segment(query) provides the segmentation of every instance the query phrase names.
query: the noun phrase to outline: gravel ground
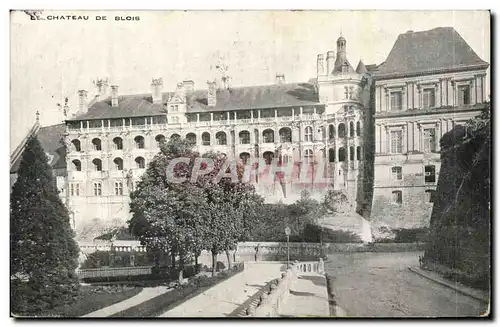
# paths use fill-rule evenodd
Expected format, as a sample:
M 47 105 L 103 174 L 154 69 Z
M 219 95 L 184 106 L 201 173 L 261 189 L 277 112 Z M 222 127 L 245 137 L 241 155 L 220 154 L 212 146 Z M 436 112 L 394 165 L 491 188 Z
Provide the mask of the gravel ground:
M 346 311 L 347 316 L 366 317 L 452 317 L 479 316 L 487 310 L 487 306 L 479 301 L 424 278 L 408 270 L 408 266 L 418 266 L 418 257 L 423 252 L 401 252 L 397 253 L 341 253 L 329 255 L 325 267 L 327 272 L 334 277 L 334 288 L 338 305 Z

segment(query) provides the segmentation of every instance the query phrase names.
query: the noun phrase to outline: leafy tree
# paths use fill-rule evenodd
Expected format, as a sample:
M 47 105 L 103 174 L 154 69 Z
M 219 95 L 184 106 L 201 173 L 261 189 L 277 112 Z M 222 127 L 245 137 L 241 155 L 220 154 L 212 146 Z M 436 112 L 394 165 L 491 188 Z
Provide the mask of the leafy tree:
M 224 154 L 211 152 L 204 155 L 205 161 L 213 163 L 213 170 L 201 166 L 210 172 L 193 177 L 194 164 L 200 164 L 198 153 L 192 151 L 192 146 L 184 139 L 173 139 L 163 145 L 160 152 L 149 165 L 137 188 L 131 195 L 131 210 L 133 217 L 129 222 L 130 229 L 148 248 L 164 251 L 169 250 L 174 258 L 178 253 L 181 259 L 181 270 L 183 265 L 183 257 L 190 253 L 195 255 L 195 259 L 203 249 L 211 251 L 213 256 L 213 273 L 215 274 L 217 255 L 225 250 L 231 265 L 229 251 L 234 249 L 238 241 L 244 237 L 247 224 L 255 215 L 255 207 L 264 200 L 257 196 L 252 185 L 242 184 L 243 170 L 241 166 L 228 166 Z M 172 176 L 168 176 L 168 170 L 178 158 L 187 158 L 186 162 L 175 164 Z M 184 178 L 183 182 L 174 182 L 172 178 Z M 226 173 L 228 169 L 233 178 L 228 178 Z
M 13 313 L 22 315 L 37 314 L 62 303 L 72 300 L 78 291 L 79 284 L 75 271 L 78 265 L 78 259 L 79 249 L 74 239 L 74 234 L 71 228 L 69 214 L 59 197 L 47 157 L 37 138 L 33 137 L 28 141 L 22 156 L 17 179 L 12 189 L 10 206 L 11 214 L 10 246 L 11 252 L 11 309 Z

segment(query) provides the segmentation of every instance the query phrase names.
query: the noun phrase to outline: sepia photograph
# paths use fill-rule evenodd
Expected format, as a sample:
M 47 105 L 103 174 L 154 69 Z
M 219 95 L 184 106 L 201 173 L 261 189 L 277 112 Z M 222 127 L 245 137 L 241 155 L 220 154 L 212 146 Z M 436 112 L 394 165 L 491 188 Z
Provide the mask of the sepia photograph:
M 487 10 L 41 10 L 15 9 L 9 12 L 10 56 L 10 212 L 10 319 L 37 318 L 236 318 L 492 318 L 491 141 L 491 12 Z

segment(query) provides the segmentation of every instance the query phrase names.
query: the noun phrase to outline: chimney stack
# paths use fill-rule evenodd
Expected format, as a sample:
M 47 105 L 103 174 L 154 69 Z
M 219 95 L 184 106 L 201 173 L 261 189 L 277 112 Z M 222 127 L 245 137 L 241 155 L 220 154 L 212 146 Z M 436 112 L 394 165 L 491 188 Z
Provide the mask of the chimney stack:
M 163 101 L 161 92 L 163 88 L 163 82 L 162 78 L 153 78 L 152 81 L 151 85 L 152 91 L 152 100 L 154 104 L 162 104 Z
M 323 75 L 325 74 L 324 69 L 324 58 L 323 54 L 318 54 L 317 57 L 317 76 Z
M 216 85 L 215 81 L 208 81 L 207 84 L 208 84 L 208 88 L 207 103 L 209 107 L 213 107 L 216 106 Z
M 79 110 L 78 108 L 79 113 L 86 113 L 88 108 L 87 107 L 88 102 L 87 101 L 88 92 L 85 90 L 78 90 L 78 104 Z
M 327 70 L 326 74 L 329 75 L 331 74 L 334 69 L 335 60 L 335 56 L 334 51 L 328 51 L 327 54 L 327 59 L 326 57 L 327 65 Z
M 118 85 L 112 85 L 111 88 L 111 106 L 114 107 L 118 107 Z
M 193 97 L 192 96 L 194 92 L 194 81 L 190 80 L 187 80 L 183 81 L 184 88 L 184 92 L 186 97 L 186 104 L 189 106 L 193 105 L 192 104 Z
M 282 73 L 277 73 L 276 76 L 276 84 L 285 84 L 285 75 Z

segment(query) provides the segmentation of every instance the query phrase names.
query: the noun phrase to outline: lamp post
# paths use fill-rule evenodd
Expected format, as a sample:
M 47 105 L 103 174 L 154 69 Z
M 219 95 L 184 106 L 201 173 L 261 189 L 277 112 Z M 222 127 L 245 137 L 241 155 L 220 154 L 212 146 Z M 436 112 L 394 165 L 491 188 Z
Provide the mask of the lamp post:
M 289 254 L 289 238 L 291 231 L 289 227 L 287 226 L 285 229 L 285 233 L 287 237 L 287 270 L 289 267 L 289 263 L 290 259 Z

